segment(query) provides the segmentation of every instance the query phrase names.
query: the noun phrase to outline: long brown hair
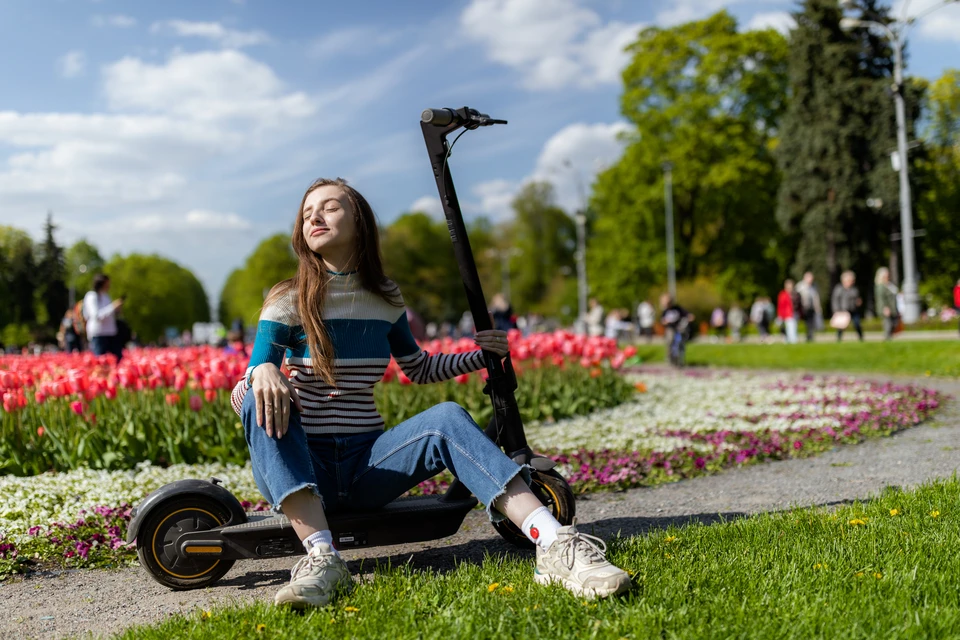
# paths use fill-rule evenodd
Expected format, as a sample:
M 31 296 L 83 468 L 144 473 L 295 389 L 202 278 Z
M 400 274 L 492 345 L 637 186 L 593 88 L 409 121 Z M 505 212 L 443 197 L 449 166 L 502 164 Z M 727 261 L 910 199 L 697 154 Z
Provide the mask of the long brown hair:
M 321 178 L 310 185 L 301 201 L 292 235 L 292 246 L 299 260 L 296 276 L 278 284 L 272 289 L 263 305 L 267 306 L 294 288 L 297 293 L 297 311 L 305 332 L 315 374 L 319 374 L 330 386 L 335 386 L 333 345 L 323 322 L 323 307 L 328 284 L 331 277 L 320 255 L 310 249 L 303 234 L 303 210 L 306 199 L 313 190 L 325 186 L 338 186 L 345 192 L 353 207 L 356 233 L 353 257 L 357 257 L 357 271 L 362 287 L 376 294 L 395 306 L 402 306 L 398 294 L 398 289 L 386 277 L 383 270 L 378 229 L 375 215 L 368 201 L 342 178 L 331 179 Z

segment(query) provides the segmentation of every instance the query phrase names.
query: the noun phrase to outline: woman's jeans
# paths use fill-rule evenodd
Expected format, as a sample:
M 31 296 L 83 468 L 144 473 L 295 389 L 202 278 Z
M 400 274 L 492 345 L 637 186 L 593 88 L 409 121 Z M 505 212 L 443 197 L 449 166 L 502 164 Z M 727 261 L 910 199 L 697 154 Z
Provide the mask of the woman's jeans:
M 307 435 L 302 428 L 299 412 L 293 408 L 286 434 L 282 438 L 268 437 L 265 430 L 256 424 L 255 394 L 248 392 L 244 399 L 241 415 L 251 459 L 254 478 L 261 493 L 278 512 L 283 499 L 307 487 L 320 497 L 327 514 L 345 510 L 373 510 L 386 505 L 420 483 L 448 468 L 485 506 L 492 521 L 504 520 L 504 516 L 490 506 L 504 492 L 506 485 L 519 473 L 529 484 L 529 471 L 508 458 L 480 429 L 466 410 L 451 401 L 439 404 L 386 431 L 379 430 L 355 434 Z

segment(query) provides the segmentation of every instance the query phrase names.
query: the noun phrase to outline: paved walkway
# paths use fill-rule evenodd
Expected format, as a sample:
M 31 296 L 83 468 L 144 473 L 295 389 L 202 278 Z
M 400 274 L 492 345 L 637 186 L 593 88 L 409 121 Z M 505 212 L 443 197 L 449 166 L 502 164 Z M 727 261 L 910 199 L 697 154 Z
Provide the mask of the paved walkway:
M 719 518 L 783 509 L 795 505 L 831 505 L 870 497 L 889 485 L 910 488 L 936 478 L 947 478 L 960 472 L 960 402 L 949 399 L 933 421 L 887 438 L 871 440 L 859 445 L 839 447 L 812 458 L 765 463 L 667 485 L 612 494 L 598 494 L 578 499 L 578 515 L 583 529 L 601 536 L 642 534 L 650 530 L 688 521 L 714 522 Z M 294 559 L 240 562 L 215 587 L 202 591 L 172 592 L 155 583 L 139 568 L 109 571 L 83 570 L 34 577 L 0 585 L 4 614 L 0 624 L 2 638 L 56 638 L 88 632 L 99 634 L 116 632 L 131 625 L 156 622 L 169 615 L 229 603 L 271 599 L 276 589 L 287 581 Z M 518 552 L 504 543 L 486 522 L 481 511 L 473 511 L 457 535 L 438 541 L 345 553 L 353 573 L 369 573 L 375 563 L 410 564 L 418 569 L 451 570 L 459 561 L 479 561 L 487 554 L 510 554 L 533 559 L 530 552 Z M 960 381 L 924 378 L 910 381 L 960 397 Z

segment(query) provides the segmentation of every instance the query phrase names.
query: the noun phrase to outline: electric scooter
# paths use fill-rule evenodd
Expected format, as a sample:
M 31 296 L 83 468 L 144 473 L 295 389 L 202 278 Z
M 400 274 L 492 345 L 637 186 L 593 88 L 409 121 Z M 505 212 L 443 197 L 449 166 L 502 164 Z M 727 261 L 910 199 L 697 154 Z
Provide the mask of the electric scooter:
M 286 516 L 273 512 L 245 512 L 237 498 L 216 478 L 175 481 L 155 490 L 133 509 L 126 540 L 135 543 L 140 563 L 156 581 L 177 591 L 207 587 L 223 577 L 237 560 L 302 555 L 305 550 Z M 479 501 L 456 479 L 442 495 L 402 497 L 374 511 L 341 511 L 327 514 L 336 549 L 382 546 L 439 539 L 454 534 Z M 515 395 L 517 381 L 509 354 L 503 361 L 495 353 L 483 352 L 488 376 L 484 392 L 489 395 L 495 412 L 484 432 L 515 462 L 530 465 L 533 491 L 563 526 L 571 523 L 575 514 L 574 493 L 549 458 L 535 454 L 528 445 Z M 459 109 L 425 109 L 421 115 L 421 127 L 476 330 L 490 330 L 492 326 L 448 163 L 452 145 L 446 137 L 457 129 L 471 130 L 495 124 L 507 124 L 466 107 Z M 506 520 L 492 525 L 505 540 L 521 548 L 533 546 L 516 526 Z

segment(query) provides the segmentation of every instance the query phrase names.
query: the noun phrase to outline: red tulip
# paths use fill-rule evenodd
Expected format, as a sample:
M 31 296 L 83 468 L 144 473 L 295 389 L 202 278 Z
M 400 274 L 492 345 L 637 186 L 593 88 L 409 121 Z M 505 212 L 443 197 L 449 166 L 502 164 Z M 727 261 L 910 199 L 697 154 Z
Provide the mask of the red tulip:
M 213 389 L 207 389 L 204 393 L 204 397 L 207 402 L 211 403 L 215 401 L 217 397 L 217 392 Z
M 165 400 L 168 405 L 173 406 L 177 405 L 180 400 L 180 395 L 177 393 L 169 393 L 165 395 Z
M 78 400 L 71 402 L 70 407 L 73 412 L 77 415 L 83 415 L 84 410 L 84 406 L 82 402 Z
M 39 426 L 37 430 L 37 435 L 42 438 L 45 432 L 45 427 L 41 425 L 42 426 Z

